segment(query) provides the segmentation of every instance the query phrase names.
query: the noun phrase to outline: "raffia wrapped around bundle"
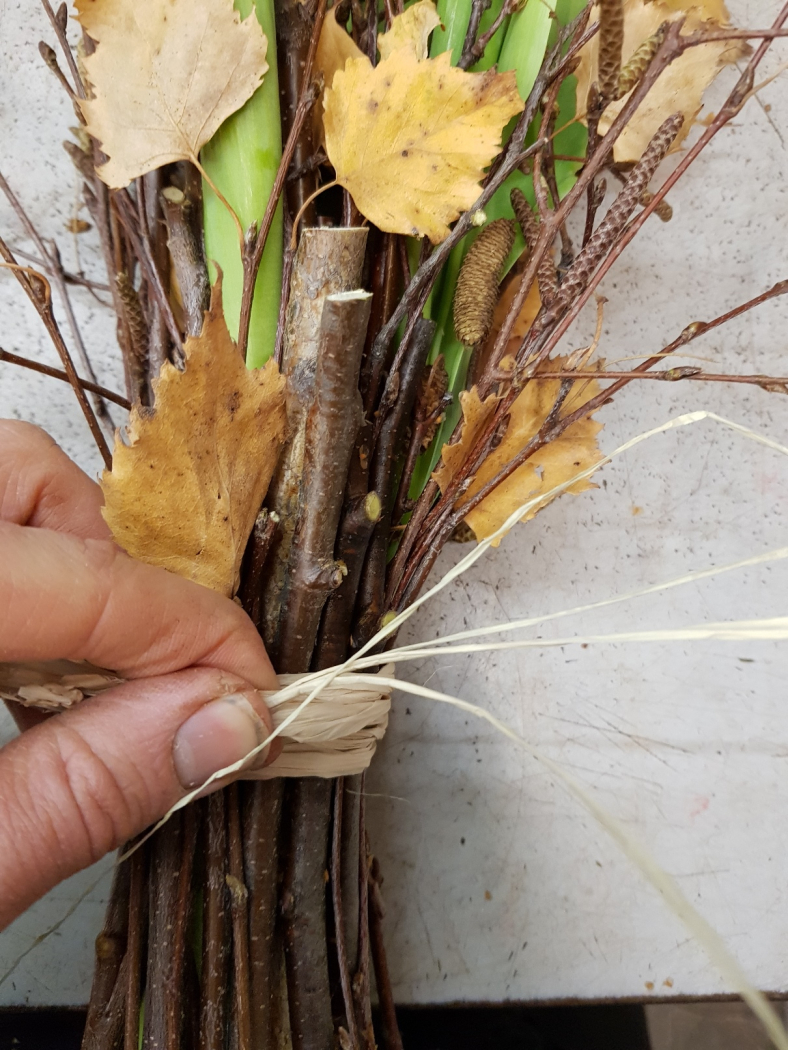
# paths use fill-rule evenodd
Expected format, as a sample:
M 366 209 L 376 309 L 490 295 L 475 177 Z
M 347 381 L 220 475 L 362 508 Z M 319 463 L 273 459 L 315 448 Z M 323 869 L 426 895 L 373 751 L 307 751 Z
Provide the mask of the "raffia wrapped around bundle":
M 281 733 L 282 751 L 278 758 L 264 769 L 246 774 L 246 779 L 313 776 L 332 778 L 360 773 L 369 766 L 378 742 L 386 731 L 391 700 L 391 687 L 379 685 L 375 674 L 355 675 L 346 680 L 341 674 L 323 689 Z M 55 661 L 43 663 L 0 664 L 0 698 L 49 712 L 62 711 L 123 682 L 122 678 L 88 664 L 75 664 L 68 661 Z M 261 694 L 271 710 L 274 727 L 281 725 L 299 706 L 309 694 L 314 683 L 311 679 L 295 696 L 290 688 L 282 700 L 280 691 L 266 691 Z M 308 676 L 290 674 L 277 677 L 282 690 L 293 685 Z M 394 668 L 390 664 L 381 670 L 380 677 L 391 678 Z

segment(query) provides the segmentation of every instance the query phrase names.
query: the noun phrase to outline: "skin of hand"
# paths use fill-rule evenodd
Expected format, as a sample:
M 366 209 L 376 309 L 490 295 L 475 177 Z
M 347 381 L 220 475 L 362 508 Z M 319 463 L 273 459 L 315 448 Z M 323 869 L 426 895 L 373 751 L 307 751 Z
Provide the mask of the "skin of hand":
M 271 733 L 271 715 L 258 689 L 276 689 L 276 677 L 261 640 L 249 618 L 233 601 L 193 583 L 131 559 L 115 545 L 101 515 L 102 492 L 43 431 L 29 424 L 0 419 L 0 662 L 79 659 L 110 669 L 129 681 L 54 717 L 43 719 L 0 750 L 0 929 L 61 880 L 101 858 L 155 822 L 190 789 L 203 783 L 212 773 L 244 757 Z M 279 748 L 276 740 L 259 764 L 273 759 Z

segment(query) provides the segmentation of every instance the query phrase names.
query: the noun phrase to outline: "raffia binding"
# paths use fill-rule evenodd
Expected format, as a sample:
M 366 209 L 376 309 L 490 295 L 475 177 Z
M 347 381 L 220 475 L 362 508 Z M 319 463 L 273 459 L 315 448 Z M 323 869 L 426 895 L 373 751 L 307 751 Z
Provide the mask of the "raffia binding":
M 262 770 L 245 774 L 244 779 L 269 779 L 277 777 L 317 776 L 327 778 L 358 774 L 369 766 L 378 742 L 386 731 L 391 701 L 391 688 L 377 686 L 375 674 L 356 675 L 348 683 L 339 677 L 324 689 L 281 736 L 283 749 L 277 760 Z M 65 710 L 120 683 L 124 680 L 92 665 L 58 661 L 44 663 L 0 664 L 0 698 L 49 712 Z M 271 709 L 274 728 L 278 727 L 308 695 L 314 683 L 310 680 L 300 692 L 277 702 L 278 693 L 273 691 L 261 693 Z M 279 675 L 280 688 L 292 686 L 306 675 Z M 394 672 L 393 664 L 380 670 L 380 677 L 391 678 Z

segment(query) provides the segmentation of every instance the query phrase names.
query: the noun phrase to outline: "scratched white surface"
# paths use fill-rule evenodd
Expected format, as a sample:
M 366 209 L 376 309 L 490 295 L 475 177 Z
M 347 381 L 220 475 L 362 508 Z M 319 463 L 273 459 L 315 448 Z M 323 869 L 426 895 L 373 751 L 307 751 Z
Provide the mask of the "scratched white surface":
M 400 1002 L 485 1001 L 723 993 L 727 990 L 698 947 L 590 818 L 529 758 L 461 714 L 400 695 L 369 784 L 370 831 L 385 870 L 390 961 Z M 727 941 L 758 986 L 788 991 L 788 842 L 782 832 L 788 799 L 788 720 L 785 715 L 788 654 L 779 643 L 668 643 L 549 649 L 518 654 L 450 658 L 409 668 L 411 678 L 488 706 L 577 776 L 645 843 Z M 414 619 L 405 640 L 569 607 L 786 544 L 788 459 L 706 422 L 656 439 L 603 470 L 598 491 L 561 500 L 516 533 Z M 777 79 L 713 145 L 672 200 L 676 218 L 667 226 L 656 223 L 607 280 L 603 353 L 611 361 L 657 350 L 692 319 L 711 317 L 786 277 L 785 135 L 788 131 L 788 89 Z M 67 266 L 76 267 L 74 239 L 62 229 L 76 206 L 76 179 L 58 145 L 74 117 L 36 55 L 36 42 L 48 34 L 37 4 L 0 0 L 0 121 L 3 167 L 45 235 L 59 237 Z M 0 1004 L 81 1004 L 88 994 L 92 948 L 108 886 L 106 878 L 42 944 L 34 939 L 64 917 L 97 876 L 91 871 L 66 882 L 0 936 Z M 785 613 L 788 567 L 783 561 L 543 627 L 545 638 Z M 788 443 L 788 401 L 748 387 L 643 384 L 601 412 L 605 450 L 679 412 L 708 407 Z M 721 370 L 786 374 L 786 302 L 777 300 L 693 345 L 692 352 Z M 0 366 L 0 413 L 41 423 L 91 473 L 99 463 L 68 389 L 8 366 Z M 1 345 L 52 362 L 53 354 L 11 278 L 0 278 Z M 110 315 L 78 288 L 73 294 L 97 369 L 107 384 L 121 385 Z M 756 0 L 733 7 L 738 24 L 766 25 L 777 5 Z M 101 273 L 90 233 L 79 240 L 81 262 L 91 273 Z M 25 246 L 15 220 L 0 202 L 0 227 L 13 244 Z M 594 324 L 588 316 L 571 339 L 581 346 Z M 786 55 L 779 45 L 763 72 L 775 71 Z M 465 549 L 445 553 L 444 568 Z

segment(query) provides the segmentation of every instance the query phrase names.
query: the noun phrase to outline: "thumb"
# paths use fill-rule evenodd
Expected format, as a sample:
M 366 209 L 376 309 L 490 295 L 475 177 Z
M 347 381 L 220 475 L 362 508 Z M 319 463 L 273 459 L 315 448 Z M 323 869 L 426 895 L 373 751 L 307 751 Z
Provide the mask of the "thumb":
M 240 678 L 213 668 L 193 668 L 160 677 L 130 681 L 32 728 L 0 751 L 0 929 L 58 882 L 102 857 L 156 821 L 190 789 L 204 782 L 211 774 L 244 757 L 267 737 L 271 729 L 270 713 L 261 695 Z M 263 765 L 265 755 L 257 757 L 255 766 Z

